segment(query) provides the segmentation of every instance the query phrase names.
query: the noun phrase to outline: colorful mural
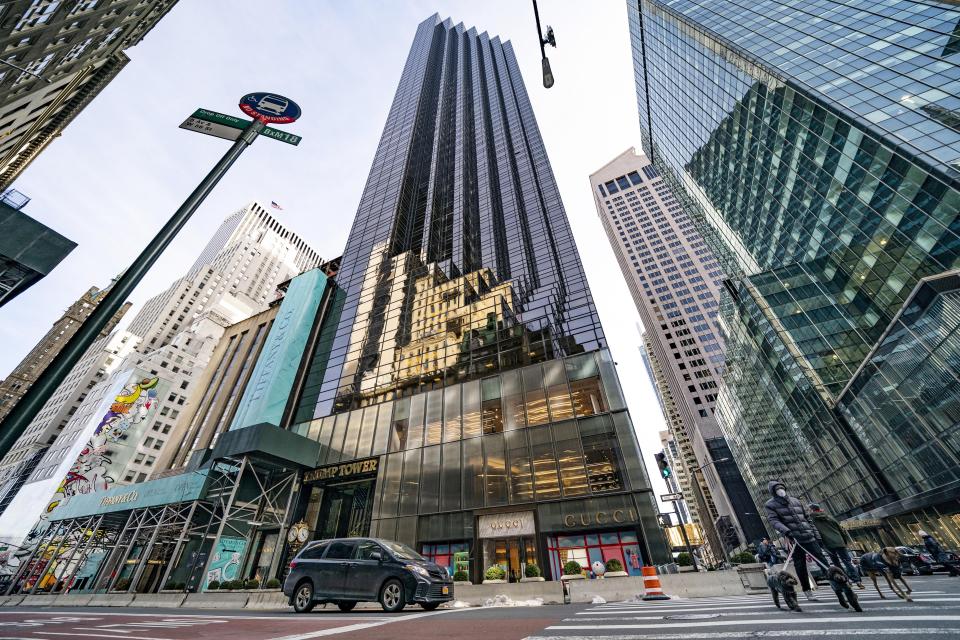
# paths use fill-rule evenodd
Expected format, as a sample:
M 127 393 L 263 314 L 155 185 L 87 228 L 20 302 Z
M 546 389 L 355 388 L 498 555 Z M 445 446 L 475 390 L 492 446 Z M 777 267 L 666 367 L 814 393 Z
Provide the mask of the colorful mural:
M 47 514 L 66 503 L 72 496 L 106 490 L 116 481 L 110 474 L 113 460 L 110 452 L 131 428 L 145 422 L 156 412 L 159 377 L 141 378 L 137 376 L 125 385 L 97 426 L 93 433 L 62 481 L 45 509 Z

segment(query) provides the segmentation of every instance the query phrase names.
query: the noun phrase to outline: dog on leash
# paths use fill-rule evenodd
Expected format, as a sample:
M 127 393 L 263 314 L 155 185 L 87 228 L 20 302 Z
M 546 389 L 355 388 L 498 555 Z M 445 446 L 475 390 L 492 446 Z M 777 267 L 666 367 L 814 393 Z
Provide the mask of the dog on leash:
M 856 612 L 863 612 L 858 599 L 850 584 L 850 579 L 842 569 L 836 566 L 831 566 L 828 571 L 827 576 L 830 585 L 836 595 L 841 606 L 848 609 L 852 607 Z
M 880 589 L 877 580 L 877 575 L 883 575 L 892 591 L 900 598 L 912 603 L 912 599 L 908 594 L 913 591 L 902 576 L 900 564 L 900 554 L 894 547 L 884 547 L 878 552 L 869 552 L 860 557 L 860 569 L 871 579 L 881 598 L 886 598 Z M 905 592 L 896 584 L 897 579 L 907 588 Z
M 780 597 L 782 594 L 784 602 L 790 610 L 798 612 L 802 611 L 799 605 L 797 597 L 796 588 L 799 581 L 786 571 L 782 570 L 767 577 L 767 583 L 773 598 L 774 603 L 778 609 L 781 608 L 780 601 Z

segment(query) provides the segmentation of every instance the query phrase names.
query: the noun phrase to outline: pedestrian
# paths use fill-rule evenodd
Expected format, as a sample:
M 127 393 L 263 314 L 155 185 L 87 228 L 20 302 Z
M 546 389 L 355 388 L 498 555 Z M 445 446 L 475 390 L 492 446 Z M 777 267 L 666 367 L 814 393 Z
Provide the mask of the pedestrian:
M 808 553 L 825 567 L 829 565 L 820 546 L 820 533 L 810 520 L 807 510 L 801 502 L 795 497 L 788 495 L 785 484 L 777 479 L 767 483 L 771 497 L 764 505 L 767 519 L 773 529 L 784 536 L 790 543 L 799 545 L 802 549 L 793 551 L 793 560 L 798 579 L 807 599 L 811 601 L 818 601 L 812 590 L 806 563 L 806 554 Z
M 950 560 L 950 556 L 944 551 L 941 546 L 932 535 L 920 529 L 918 533 L 923 541 L 926 551 L 932 556 L 934 560 L 944 565 L 948 570 L 950 576 L 956 576 L 960 575 L 960 570 L 955 563 Z
M 850 580 L 856 583 L 859 588 L 864 588 L 858 569 L 853 565 L 851 556 L 847 546 L 851 538 L 835 519 L 825 512 L 819 504 L 811 503 L 808 507 L 811 516 L 811 520 L 820 534 L 823 548 L 827 551 L 834 565 L 843 567 Z
M 777 550 L 774 544 L 765 536 L 758 545 L 757 548 L 757 557 L 759 562 L 766 563 L 767 567 L 771 567 L 779 561 Z

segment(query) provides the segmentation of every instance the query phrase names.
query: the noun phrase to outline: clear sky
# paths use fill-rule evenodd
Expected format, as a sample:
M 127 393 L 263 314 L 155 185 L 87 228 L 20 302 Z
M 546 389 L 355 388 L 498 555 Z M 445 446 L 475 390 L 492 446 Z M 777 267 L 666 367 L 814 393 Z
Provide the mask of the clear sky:
M 7 375 L 72 301 L 90 286 L 104 286 L 132 261 L 230 144 L 226 141 L 177 128 L 198 107 L 240 116 L 237 100 L 252 91 L 274 91 L 296 100 L 304 110 L 301 120 L 284 128 L 304 137 L 298 148 L 262 137 L 248 149 L 137 289 L 128 321 L 146 299 L 160 291 L 187 269 L 224 217 L 252 200 L 276 201 L 284 211 L 270 210 L 326 258 L 341 254 L 417 24 L 435 12 L 513 43 L 628 402 L 657 494 L 666 491 L 652 461 L 664 422 L 640 355 L 639 317 L 598 218 L 588 176 L 630 146 L 640 146 L 626 10 L 623 0 L 539 0 L 541 20 L 555 28 L 558 48 L 548 50 L 557 84 L 549 90 L 542 88 L 539 50 L 531 2 L 520 0 L 295 1 L 181 0 L 141 43 L 127 52 L 132 61 L 35 161 L 13 186 L 33 198 L 24 211 L 80 245 L 48 277 L 0 309 L 0 375 Z

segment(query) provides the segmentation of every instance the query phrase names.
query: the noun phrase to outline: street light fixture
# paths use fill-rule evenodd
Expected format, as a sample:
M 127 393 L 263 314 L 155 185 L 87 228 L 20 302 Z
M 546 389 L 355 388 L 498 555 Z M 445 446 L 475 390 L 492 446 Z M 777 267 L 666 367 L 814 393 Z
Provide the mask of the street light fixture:
M 547 26 L 547 34 L 545 38 L 542 32 L 537 4 L 537 0 L 532 0 L 540 45 L 542 60 L 543 86 L 548 89 L 554 85 L 554 79 L 548 58 L 545 53 L 545 45 L 548 44 L 555 48 L 556 46 L 556 41 L 552 27 Z
M 46 82 L 48 84 L 52 82 L 50 79 L 42 77 L 42 76 L 27 69 L 19 66 L 7 60 L 0 59 L 0 64 L 3 64 L 13 68 L 21 72 L 35 77 Z
M 730 458 L 724 457 L 726 458 L 721 458 L 716 460 L 712 460 L 709 462 L 693 470 L 694 474 L 695 473 L 709 466 L 720 463 L 730 461 Z

